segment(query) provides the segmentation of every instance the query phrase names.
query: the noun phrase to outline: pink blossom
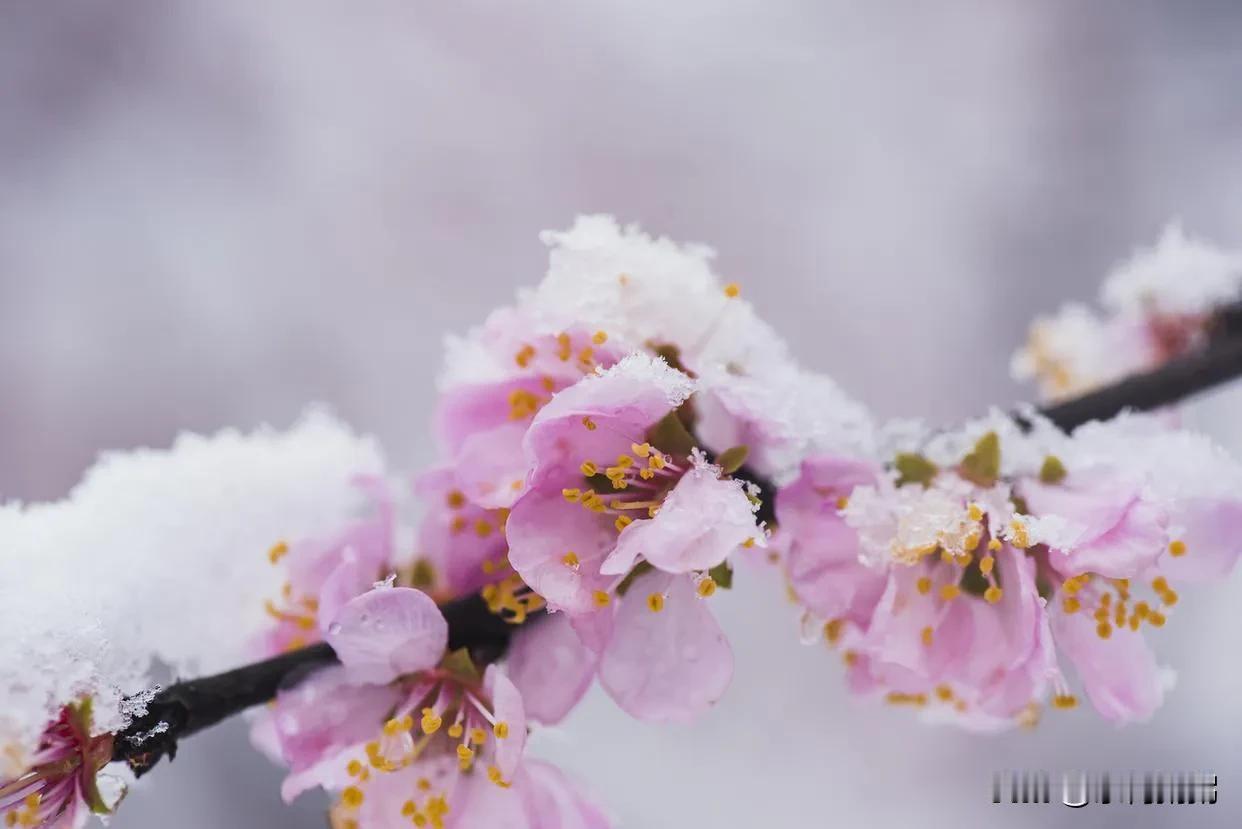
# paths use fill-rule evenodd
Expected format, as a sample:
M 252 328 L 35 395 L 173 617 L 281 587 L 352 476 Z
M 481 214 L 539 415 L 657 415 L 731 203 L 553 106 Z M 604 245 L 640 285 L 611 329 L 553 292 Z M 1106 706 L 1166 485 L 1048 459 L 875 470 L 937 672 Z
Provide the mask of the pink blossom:
M 357 485 L 371 502 L 370 513 L 334 533 L 321 537 L 277 542 L 268 553 L 272 563 L 285 568 L 288 576 L 279 599 L 268 600 L 266 610 L 277 623 L 262 636 L 257 646 L 259 654 L 266 656 L 304 646 L 321 638 L 335 612 L 348 600 L 366 591 L 374 582 L 388 574 L 392 565 L 395 518 L 393 499 L 386 482 L 378 478 L 366 477 L 357 479 Z
M 635 353 L 604 373 L 585 379 L 558 394 L 534 419 L 525 440 L 530 467 L 528 491 L 515 504 L 507 524 L 510 563 L 526 585 L 547 602 L 550 609 L 567 613 L 585 649 L 559 648 L 560 659 L 576 664 L 570 674 L 581 680 L 598 654 L 598 674 L 606 690 L 633 716 L 656 721 L 687 720 L 719 699 L 732 672 L 732 655 L 715 620 L 701 602 L 717 587 L 709 571 L 723 564 L 738 547 L 764 543 L 764 533 L 754 519 L 755 506 L 743 484 L 727 476 L 688 446 L 661 447 L 657 425 L 679 406 L 694 388 L 689 378 L 657 359 Z M 539 671 L 523 669 L 522 676 L 537 676 Z
M 457 361 L 475 364 L 475 368 L 458 370 L 459 376 L 443 391 L 436 414 L 437 430 L 449 460 L 441 467 L 453 487 L 473 504 L 486 509 L 509 508 L 525 488 L 526 460 L 522 446 L 523 435 L 535 414 L 558 392 L 599 368 L 613 365 L 623 353 L 609 343 L 606 331 L 589 332 L 575 328 L 555 333 L 542 332 L 527 315 L 512 308 L 495 311 L 469 341 L 458 346 Z
M 579 819 L 583 826 L 603 826 L 597 813 L 556 772 L 523 763 L 528 720 L 522 694 L 501 668 L 491 664 L 480 674 L 464 651 L 445 655 L 447 632 L 444 619 L 429 597 L 411 588 L 380 586 L 347 602 L 329 623 L 327 637 L 342 663 L 317 672 L 298 685 L 281 692 L 264 718 L 264 729 L 275 751 L 291 767 L 281 792 L 288 801 L 311 787 L 321 786 L 339 794 L 331 815 L 335 826 L 379 827 L 403 825 L 465 827 L 486 816 L 498 822 L 483 824 L 526 826 L 557 826 L 557 809 L 565 820 Z
M 112 809 L 101 794 L 97 780 L 99 771 L 112 759 L 113 735 L 92 736 L 91 704 L 89 700 L 64 707 L 58 720 L 48 726 L 41 738 L 37 751 L 29 761 L 25 772 L 10 780 L 0 779 L 0 818 L 5 826 L 39 827 L 43 829 L 75 829 L 85 824 L 90 813 L 108 814 Z
M 926 455 L 900 455 L 885 475 L 863 462 L 828 455 L 806 461 L 801 477 L 778 493 L 779 539 L 793 589 L 810 618 L 820 620 L 829 643 L 844 649 L 853 689 L 924 709 L 928 717 L 986 730 L 1035 721 L 1044 702 L 1067 709 L 1077 704 L 1060 664 L 1070 664 L 1096 712 L 1117 723 L 1145 719 L 1159 706 L 1168 683 L 1143 636 L 1143 629 L 1163 627 L 1180 598 L 1169 581 L 1218 578 L 1235 566 L 1240 551 L 1229 541 L 1242 531 L 1242 470 L 1205 440 L 1168 428 L 1152 418 L 1124 418 L 1064 436 L 1038 421 L 1030 433 L 1020 433 L 1007 418 L 984 421 L 996 430 L 980 434 L 979 424 L 929 440 Z
M 818 456 L 803 462 L 801 474 L 794 482 L 780 490 L 776 503 L 779 545 L 785 550 L 787 571 L 794 594 L 805 607 L 823 619 L 844 618 L 861 625 L 867 620 L 884 590 L 887 579 L 884 570 L 863 565 L 856 531 L 847 524 L 841 513 L 855 487 L 875 484 L 883 473 L 878 465 L 867 461 L 831 456 Z

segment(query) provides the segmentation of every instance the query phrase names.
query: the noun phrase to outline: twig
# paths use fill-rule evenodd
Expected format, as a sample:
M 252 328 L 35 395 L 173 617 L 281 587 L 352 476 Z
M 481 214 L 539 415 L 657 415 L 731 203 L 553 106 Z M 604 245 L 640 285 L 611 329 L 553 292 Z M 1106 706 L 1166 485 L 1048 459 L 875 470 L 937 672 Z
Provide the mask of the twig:
M 1042 414 L 1063 430 L 1068 431 L 1090 421 L 1108 419 L 1126 410 L 1147 411 L 1172 404 L 1208 390 L 1242 375 L 1242 336 L 1216 339 L 1201 351 L 1172 360 L 1152 371 L 1134 375 L 1113 384 L 1041 410 Z
M 127 762 L 139 776 L 149 770 L 164 756 L 175 757 L 177 742 L 245 709 L 272 699 L 280 689 L 296 684 L 312 672 L 337 660 L 329 645 L 321 643 L 214 676 L 177 683 L 155 695 L 144 716 L 138 717 L 115 741 L 114 760 Z M 1110 418 L 1127 409 L 1148 410 L 1166 406 L 1242 375 L 1242 340 L 1229 318 L 1224 321 L 1206 347 L 1200 352 L 1174 360 L 1158 368 L 1042 410 L 1042 414 L 1062 429 L 1069 430 L 1090 421 Z M 441 607 L 450 628 L 450 649 L 468 648 L 479 664 L 494 661 L 505 652 L 515 628 L 490 610 L 478 594 L 451 601 Z M 735 475 L 759 486 L 760 508 L 757 518 L 770 524 L 774 519 L 775 486 L 744 466 Z

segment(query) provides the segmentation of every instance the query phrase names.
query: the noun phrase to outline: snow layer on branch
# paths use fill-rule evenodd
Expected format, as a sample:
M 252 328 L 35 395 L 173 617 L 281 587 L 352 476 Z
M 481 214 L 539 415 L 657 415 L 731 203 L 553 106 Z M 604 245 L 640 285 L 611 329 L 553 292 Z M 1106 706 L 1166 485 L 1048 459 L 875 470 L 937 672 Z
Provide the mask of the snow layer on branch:
M 183 433 L 170 449 L 106 453 L 64 500 L 41 504 L 10 504 L 0 508 L 0 550 L 5 576 L 0 588 L 0 746 L 14 745 L 24 751 L 62 704 L 88 693 L 95 697 L 98 728 L 111 731 L 124 722 L 119 697 L 144 688 L 151 659 L 160 659 L 180 675 L 223 670 L 244 662 L 250 638 L 264 622 L 263 600 L 279 594 L 281 575 L 265 554 L 275 542 L 330 531 L 345 522 L 360 503 L 353 476 L 382 472 L 382 462 L 375 441 L 357 435 L 325 413 L 312 410 L 287 432 L 264 427 L 246 435 L 230 429 L 209 437 Z
M 1242 256 L 1235 252 L 1222 250 L 1207 242 L 1187 236 L 1178 223 L 1168 224 L 1153 247 L 1137 251 L 1130 260 L 1117 267 L 1108 276 L 1101 287 L 1101 299 L 1104 306 L 1116 312 L 1155 312 L 1167 314 L 1196 314 L 1209 312 L 1242 296 Z

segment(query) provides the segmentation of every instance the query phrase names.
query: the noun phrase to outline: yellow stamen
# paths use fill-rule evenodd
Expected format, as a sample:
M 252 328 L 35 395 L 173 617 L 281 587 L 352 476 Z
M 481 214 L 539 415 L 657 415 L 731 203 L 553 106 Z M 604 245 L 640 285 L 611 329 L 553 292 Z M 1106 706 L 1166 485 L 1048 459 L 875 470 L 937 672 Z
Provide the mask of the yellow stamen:
M 844 620 L 840 619 L 834 619 L 825 623 L 823 630 L 825 638 L 830 644 L 835 644 L 840 638 L 844 625 Z
M 659 593 L 651 593 L 647 598 L 647 606 L 650 611 L 659 613 L 664 609 L 665 603 L 665 597 Z
M 608 606 L 611 600 L 609 594 L 601 590 L 596 589 L 592 594 L 593 603 L 600 608 Z
M 705 576 L 698 583 L 696 590 L 699 597 L 703 598 L 707 598 L 711 596 L 716 592 L 717 584 L 713 578 L 709 576 Z
M 916 588 L 920 594 L 925 595 L 929 593 L 932 587 L 932 578 L 925 576 L 918 578 L 916 584 Z
M 1003 593 L 1000 587 L 994 585 L 987 588 L 984 593 L 984 600 L 991 604 L 995 604 L 1001 600 Z
M 941 587 L 939 593 L 941 599 L 945 601 L 949 601 L 954 599 L 960 595 L 960 587 L 955 584 L 946 584 Z
M 1171 556 L 1176 557 L 1180 557 L 1186 554 L 1187 550 L 1187 546 L 1185 542 L 1181 540 L 1175 540 L 1170 542 L 1168 549 Z
M 731 299 L 736 298 L 740 295 L 740 285 L 735 282 L 730 282 L 724 288 L 724 293 L 726 297 Z
M 274 565 L 280 561 L 289 551 L 289 546 L 285 541 L 280 541 L 271 547 L 268 553 L 269 562 Z

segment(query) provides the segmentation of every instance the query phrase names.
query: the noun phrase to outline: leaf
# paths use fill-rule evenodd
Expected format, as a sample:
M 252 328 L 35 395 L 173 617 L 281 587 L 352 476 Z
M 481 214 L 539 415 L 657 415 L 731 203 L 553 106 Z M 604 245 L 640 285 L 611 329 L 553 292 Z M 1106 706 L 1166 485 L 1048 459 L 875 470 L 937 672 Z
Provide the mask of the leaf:
M 709 570 L 708 574 L 715 582 L 720 589 L 731 589 L 733 581 L 733 568 L 726 562 L 722 562 Z
M 460 648 L 447 654 L 441 662 L 440 667 L 453 676 L 466 682 L 476 683 L 480 680 L 481 676 L 470 655 L 468 649 Z
M 897 481 L 898 486 L 914 483 L 928 486 L 938 473 L 938 467 L 922 455 L 915 453 L 899 453 L 894 460 L 894 466 L 899 474 Z
M 747 445 L 739 445 L 730 448 L 721 453 L 715 460 L 716 464 L 719 465 L 724 474 L 732 474 L 742 467 L 748 458 L 749 450 Z
M 975 445 L 974 449 L 963 459 L 959 467 L 959 471 L 962 477 L 978 486 L 987 487 L 994 485 L 999 477 L 1000 465 L 1000 449 L 999 436 L 994 430 L 982 436 Z
M 1040 480 L 1046 484 L 1058 484 L 1066 477 L 1067 471 L 1064 465 L 1060 459 L 1053 455 L 1049 455 L 1045 459 L 1042 465 L 1039 475 Z
M 687 457 L 698 444 L 675 412 L 670 412 L 647 431 L 646 440 L 661 451 L 676 456 Z

